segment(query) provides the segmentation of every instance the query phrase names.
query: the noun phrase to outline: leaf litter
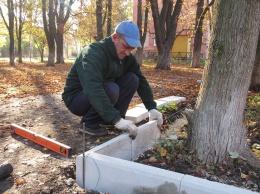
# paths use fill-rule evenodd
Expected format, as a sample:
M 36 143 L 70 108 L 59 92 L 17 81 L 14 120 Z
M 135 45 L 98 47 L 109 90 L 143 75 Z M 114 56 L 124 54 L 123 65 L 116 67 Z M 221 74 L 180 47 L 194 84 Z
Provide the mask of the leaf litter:
M 78 132 L 80 118 L 71 114 L 64 106 L 60 96 L 65 82 L 66 76 L 72 64 L 56 65 L 53 67 L 48 67 L 43 63 L 25 63 L 21 64 L 17 63 L 15 67 L 10 67 L 8 63 L 0 62 L 0 103 L 1 107 L 0 118 L 0 156 L 1 154 L 0 163 L 7 162 L 12 163 L 14 170 L 10 176 L 0 181 L 0 193 L 82 193 L 97 194 L 100 192 L 91 190 L 84 192 L 75 182 L 75 160 L 76 156 L 82 153 L 82 134 Z M 185 153 L 184 150 L 179 149 L 173 160 L 160 160 L 152 154 L 152 150 L 147 150 L 146 157 L 142 162 L 159 167 L 178 172 L 189 174 L 210 180 L 243 187 L 254 190 L 259 192 L 259 173 L 251 169 L 247 166 L 232 168 L 222 165 L 216 166 L 205 166 L 199 165 L 199 159 Z M 154 70 L 155 64 L 143 64 L 142 69 L 152 88 L 155 99 L 173 95 L 186 97 L 186 104 L 190 103 L 197 97 L 200 85 L 197 81 L 201 79 L 203 68 L 191 69 L 188 65 L 176 64 L 171 66 L 172 71 Z M 23 138 L 13 134 L 9 129 L 11 123 L 17 124 L 72 147 L 72 154 L 70 158 L 65 158 L 45 148 Z M 109 131 L 109 135 L 101 138 L 95 138 L 86 136 L 86 151 L 120 134 L 120 131 Z M 259 141 L 259 126 L 258 122 L 247 131 L 253 145 L 258 149 Z M 131 102 L 129 108 L 133 108 L 137 104 L 141 103 L 140 99 L 136 94 Z M 178 134 L 179 138 L 185 139 L 185 127 L 183 127 Z M 167 156 L 169 150 L 161 149 L 160 153 L 162 158 Z M 176 135 L 170 134 L 169 139 L 175 139 Z M 254 149 L 256 153 L 260 150 Z

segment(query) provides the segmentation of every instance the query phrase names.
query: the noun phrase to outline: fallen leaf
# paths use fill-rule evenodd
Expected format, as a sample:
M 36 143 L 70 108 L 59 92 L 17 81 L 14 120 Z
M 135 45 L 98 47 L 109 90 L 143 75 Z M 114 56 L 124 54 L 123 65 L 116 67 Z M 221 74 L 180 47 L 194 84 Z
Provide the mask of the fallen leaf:
M 4 146 L 4 152 L 9 149 L 8 146 L 8 144 Z
M 149 162 L 157 162 L 157 159 L 155 157 L 151 157 L 150 159 L 149 157 Z
M 163 148 L 161 148 L 160 153 L 161 156 L 163 157 L 167 155 L 167 150 L 166 150 Z
M 59 129 L 63 130 L 68 129 L 68 126 L 64 126 L 66 125 L 60 127 L 62 128 Z
M 249 176 L 241 172 L 241 178 L 242 178 L 248 181 L 249 180 Z
M 26 182 L 24 178 L 20 178 L 20 179 L 15 180 L 15 184 L 18 185 L 24 184 Z

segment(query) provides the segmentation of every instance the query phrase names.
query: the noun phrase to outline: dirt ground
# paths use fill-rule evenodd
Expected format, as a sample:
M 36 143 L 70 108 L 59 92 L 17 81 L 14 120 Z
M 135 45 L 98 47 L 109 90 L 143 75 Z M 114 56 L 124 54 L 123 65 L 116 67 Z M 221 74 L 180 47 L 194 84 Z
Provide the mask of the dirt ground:
M 50 68 L 43 65 L 25 65 L 17 66 L 13 69 L 6 65 L 0 65 L 0 150 L 0 165 L 3 163 L 10 163 L 13 167 L 12 175 L 0 180 L 0 193 L 11 194 L 30 194 L 83 193 L 98 193 L 98 191 L 85 191 L 76 184 L 75 179 L 75 157 L 83 152 L 83 143 L 82 134 L 78 132 L 80 118 L 70 113 L 66 108 L 61 99 L 61 93 L 64 82 L 69 66 Z M 187 103 L 195 99 L 199 89 L 199 85 L 196 81 L 201 78 L 202 69 L 193 69 L 178 64 L 171 72 L 159 71 L 155 71 L 149 67 L 144 69 L 144 73 L 149 81 L 153 90 L 155 99 L 173 95 L 187 97 Z M 12 133 L 9 126 L 13 123 L 52 139 L 71 147 L 71 157 L 66 157 L 45 148 L 31 141 Z M 94 138 L 86 135 L 85 144 L 86 151 L 120 134 L 119 131 L 110 131 L 108 136 L 101 138 Z M 17 92 L 17 88 L 22 89 L 20 88 L 30 82 L 30 86 L 26 89 L 32 89 L 31 92 Z M 140 102 L 139 96 L 135 96 L 131 103 L 129 109 Z M 15 73 L 19 73 L 13 79 L 10 77 Z M 244 184 L 244 179 L 242 178 L 238 184 Z M 182 169 L 189 168 L 186 164 Z M 24 79 L 20 79 L 24 73 L 25 73 Z M 260 183 L 258 183 L 256 190 L 260 187 Z M 54 79 L 52 73 L 55 73 L 56 77 Z M 32 79 L 36 85 L 32 85 Z M 31 79 L 28 82 L 27 77 Z M 54 91 L 53 94 L 48 91 Z

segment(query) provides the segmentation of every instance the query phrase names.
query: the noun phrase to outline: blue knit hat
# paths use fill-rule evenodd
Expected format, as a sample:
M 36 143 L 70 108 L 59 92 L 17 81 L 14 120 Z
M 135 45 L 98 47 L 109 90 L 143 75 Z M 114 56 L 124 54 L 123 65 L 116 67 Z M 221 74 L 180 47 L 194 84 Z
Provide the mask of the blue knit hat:
M 124 21 L 119 24 L 118 25 L 115 29 L 116 32 L 122 34 L 124 37 L 127 43 L 132 47 L 142 47 L 140 41 L 140 35 L 138 27 L 131 21 Z

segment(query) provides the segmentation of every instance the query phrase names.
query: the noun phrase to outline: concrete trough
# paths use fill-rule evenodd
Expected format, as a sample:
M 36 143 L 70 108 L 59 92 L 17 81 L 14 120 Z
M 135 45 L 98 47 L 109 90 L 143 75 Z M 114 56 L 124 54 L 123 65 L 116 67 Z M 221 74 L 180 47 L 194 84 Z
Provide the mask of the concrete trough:
M 85 159 L 83 163 L 83 153 L 76 157 L 76 181 L 79 186 L 86 189 L 86 190 L 91 189 L 104 193 L 115 194 L 250 194 L 257 193 L 252 191 L 199 178 L 158 168 L 134 162 L 133 162 L 143 152 L 153 147 L 153 146 L 160 135 L 160 130 L 158 129 L 156 121 L 151 121 L 138 127 L 138 135 L 136 139 L 132 141 L 127 132 L 98 146 L 84 153 Z

